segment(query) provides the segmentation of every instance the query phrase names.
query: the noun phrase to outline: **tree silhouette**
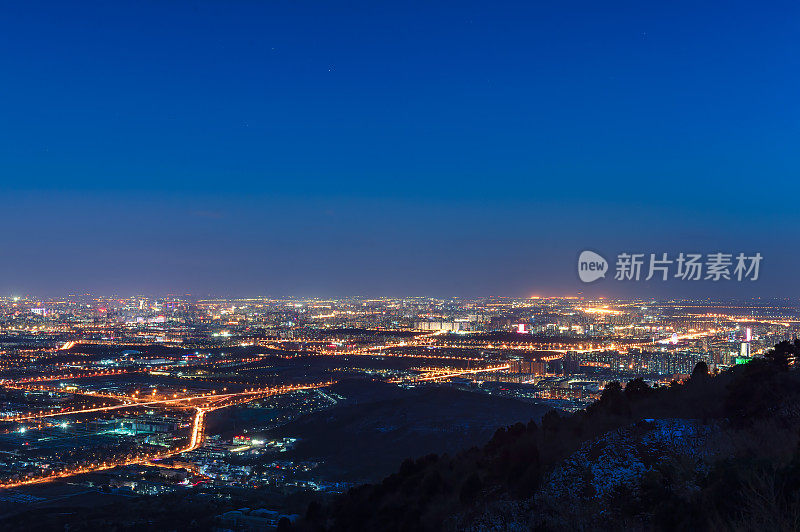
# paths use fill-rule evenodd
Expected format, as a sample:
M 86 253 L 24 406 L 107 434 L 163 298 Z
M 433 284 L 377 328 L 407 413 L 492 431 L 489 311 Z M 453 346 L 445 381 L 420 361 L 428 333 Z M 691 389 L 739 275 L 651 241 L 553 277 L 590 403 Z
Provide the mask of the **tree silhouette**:
M 701 360 L 695 366 L 693 370 L 690 378 L 690 382 L 694 384 L 702 384 L 706 383 L 709 377 L 709 370 L 708 366 L 706 362 Z
M 482 488 L 482 483 L 479 477 L 476 473 L 472 473 L 465 481 L 460 491 L 459 498 L 462 503 L 467 504 L 471 503 L 477 496 Z
M 635 399 L 649 395 L 654 390 L 640 377 L 627 382 L 629 383 L 625 387 L 624 392 L 628 399 Z
M 797 363 L 798 356 L 800 355 L 800 340 L 795 339 L 794 342 L 784 341 L 780 342 L 772 349 L 765 354 L 765 357 L 782 369 L 787 369 L 791 366 Z

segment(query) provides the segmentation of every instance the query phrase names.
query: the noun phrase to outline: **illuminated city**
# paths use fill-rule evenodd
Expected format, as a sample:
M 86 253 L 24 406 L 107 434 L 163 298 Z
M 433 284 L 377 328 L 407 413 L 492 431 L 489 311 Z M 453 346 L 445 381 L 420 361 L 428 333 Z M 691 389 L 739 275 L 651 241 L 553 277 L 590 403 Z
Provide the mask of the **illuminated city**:
M 28 0 L 0 4 L 0 200 L 0 532 L 435 532 L 800 531 L 800 174 L 799 3 L 465 1 L 461 2 L 345 2 L 180 0 L 165 2 Z
M 4 297 L 0 325 L 2 337 L 2 389 L 0 482 L 4 489 L 69 480 L 79 484 L 102 484 L 140 494 L 221 486 L 272 486 L 340 492 L 354 480 L 320 472 L 325 456 L 316 457 L 313 469 L 304 461 L 285 461 L 277 472 L 255 469 L 242 457 L 277 457 L 302 434 L 277 435 L 275 429 L 306 413 L 332 408 L 348 398 L 338 383 L 384 383 L 400 391 L 429 387 L 448 387 L 486 396 L 512 398 L 573 412 L 598 399 L 606 383 L 641 378 L 655 387 L 685 380 L 701 360 L 714 372 L 748 362 L 779 342 L 796 337 L 800 331 L 800 304 L 783 301 L 732 302 L 589 299 L 581 297 L 446 299 L 429 298 L 267 299 L 106 298 L 72 296 L 57 300 Z M 208 424 L 215 414 L 243 408 L 263 413 L 250 425 L 208 431 Z M 169 480 L 158 475 L 159 468 L 170 468 Z M 139 474 L 159 481 L 129 480 Z

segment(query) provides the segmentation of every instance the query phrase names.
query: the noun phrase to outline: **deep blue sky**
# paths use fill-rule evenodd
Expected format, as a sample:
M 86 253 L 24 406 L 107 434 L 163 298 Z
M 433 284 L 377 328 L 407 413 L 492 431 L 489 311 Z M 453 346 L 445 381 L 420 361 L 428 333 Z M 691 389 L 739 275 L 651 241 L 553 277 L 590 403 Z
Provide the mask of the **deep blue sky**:
M 556 294 L 579 291 L 574 262 L 579 250 L 593 248 L 613 257 L 618 251 L 760 251 L 765 257 L 760 282 L 748 284 L 597 284 L 589 293 L 798 296 L 800 157 L 800 7 L 794 2 L 484 2 L 115 2 L 16 2 L 0 6 L 0 185 L 4 210 L 0 260 L 0 293 L 57 294 L 75 292 L 313 295 L 399 295 Z

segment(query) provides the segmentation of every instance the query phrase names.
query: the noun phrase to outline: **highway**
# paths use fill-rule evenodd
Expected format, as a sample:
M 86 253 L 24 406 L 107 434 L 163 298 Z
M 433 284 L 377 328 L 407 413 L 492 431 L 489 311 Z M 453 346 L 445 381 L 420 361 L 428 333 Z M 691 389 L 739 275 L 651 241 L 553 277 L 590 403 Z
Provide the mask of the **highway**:
M 13 488 L 28 485 L 49 482 L 77 475 L 107 470 L 123 466 L 145 463 L 154 460 L 158 460 L 193 450 L 201 446 L 205 439 L 205 417 L 207 413 L 236 404 L 240 404 L 262 397 L 330 386 L 335 382 L 325 382 L 306 385 L 295 385 L 261 389 L 244 392 L 226 394 L 204 395 L 174 400 L 160 401 L 84 410 L 84 412 L 95 412 L 109 410 L 122 407 L 153 405 L 163 405 L 182 401 L 203 400 L 206 404 L 194 406 L 195 412 L 188 442 L 186 446 L 155 454 L 147 455 L 140 454 L 132 458 L 105 461 L 58 472 L 52 471 L 48 474 L 40 477 L 26 478 L 0 484 L 0 488 Z

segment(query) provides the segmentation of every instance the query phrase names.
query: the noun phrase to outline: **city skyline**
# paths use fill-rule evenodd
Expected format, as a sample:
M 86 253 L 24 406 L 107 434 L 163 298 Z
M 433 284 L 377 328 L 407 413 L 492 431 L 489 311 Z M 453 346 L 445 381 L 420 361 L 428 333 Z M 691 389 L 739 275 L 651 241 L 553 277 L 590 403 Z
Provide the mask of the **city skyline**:
M 169 1 L 33 0 L 0 5 L 0 209 L 0 527 L 3 531 L 348 532 L 706 530 L 800 530 L 800 246 L 800 179 L 800 4 L 793 2 L 541 2 L 520 0 L 436 2 Z

